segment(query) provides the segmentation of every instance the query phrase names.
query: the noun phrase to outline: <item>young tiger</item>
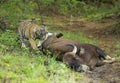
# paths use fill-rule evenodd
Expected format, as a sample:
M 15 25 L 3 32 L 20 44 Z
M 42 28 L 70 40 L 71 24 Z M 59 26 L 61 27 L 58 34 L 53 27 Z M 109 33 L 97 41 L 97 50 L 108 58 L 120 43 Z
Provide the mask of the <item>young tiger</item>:
M 25 42 L 24 44 L 24 39 L 28 39 L 30 44 L 33 49 L 38 50 L 38 48 L 41 44 L 41 43 L 44 39 L 46 34 L 48 33 L 47 29 L 45 25 L 39 26 L 35 24 L 30 21 L 24 21 L 20 22 L 20 24 L 18 28 L 19 35 L 21 43 L 22 43 L 22 46 L 20 47 L 26 47 Z M 39 39 L 39 43 L 38 46 L 36 45 L 34 40 L 36 39 Z

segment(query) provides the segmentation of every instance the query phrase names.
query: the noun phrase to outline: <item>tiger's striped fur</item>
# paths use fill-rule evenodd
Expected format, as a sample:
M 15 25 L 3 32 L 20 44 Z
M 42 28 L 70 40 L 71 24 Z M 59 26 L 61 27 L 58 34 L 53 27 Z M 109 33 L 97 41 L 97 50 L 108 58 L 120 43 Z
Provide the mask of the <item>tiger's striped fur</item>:
M 30 21 L 23 21 L 21 22 L 20 23 L 18 29 L 20 40 L 22 44 L 21 48 L 22 47 L 26 47 L 25 42 L 24 44 L 24 39 L 28 39 L 30 44 L 33 49 L 38 50 L 38 49 L 37 45 L 36 45 L 34 40 L 39 39 L 40 41 L 39 40 L 39 45 L 40 47 L 40 42 L 44 40 L 46 33 L 48 33 L 46 26 L 44 25 L 39 26 L 35 24 Z

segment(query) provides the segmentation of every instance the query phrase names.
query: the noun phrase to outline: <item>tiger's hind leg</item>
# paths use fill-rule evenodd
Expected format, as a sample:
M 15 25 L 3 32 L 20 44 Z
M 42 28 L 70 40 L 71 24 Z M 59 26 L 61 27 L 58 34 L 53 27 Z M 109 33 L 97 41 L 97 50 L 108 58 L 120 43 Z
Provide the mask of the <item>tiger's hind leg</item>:
M 21 47 L 24 48 L 26 48 L 26 46 L 24 42 L 24 39 L 22 38 L 20 38 L 21 43 L 22 43 Z
M 21 46 L 22 48 L 26 48 L 26 45 L 25 45 L 23 36 L 21 32 L 19 32 L 19 37 L 21 38 L 19 38 L 21 42 L 22 45 Z

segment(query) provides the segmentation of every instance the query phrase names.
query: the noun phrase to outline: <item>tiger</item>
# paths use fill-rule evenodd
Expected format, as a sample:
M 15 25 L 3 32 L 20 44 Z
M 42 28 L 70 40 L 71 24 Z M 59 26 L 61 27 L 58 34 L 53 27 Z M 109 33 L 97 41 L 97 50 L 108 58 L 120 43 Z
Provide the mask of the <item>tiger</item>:
M 42 24 L 43 25 L 39 26 L 38 25 L 33 23 L 32 21 L 26 21 L 28 20 L 20 22 L 18 29 L 19 37 L 20 40 L 22 45 L 21 46 L 22 48 L 26 48 L 26 46 L 24 40 L 25 39 L 27 39 L 29 42 L 31 46 L 34 50 L 39 50 L 38 47 L 40 47 L 42 41 L 44 40 L 45 36 L 48 32 L 46 25 Z M 39 39 L 39 41 L 38 45 L 36 45 L 35 40 L 38 39 Z

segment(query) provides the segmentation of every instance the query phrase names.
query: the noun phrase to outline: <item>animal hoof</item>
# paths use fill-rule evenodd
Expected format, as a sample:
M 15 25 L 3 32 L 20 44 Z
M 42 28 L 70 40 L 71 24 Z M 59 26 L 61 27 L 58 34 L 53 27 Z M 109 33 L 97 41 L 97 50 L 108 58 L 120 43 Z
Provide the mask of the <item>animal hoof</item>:
M 21 47 L 23 48 L 26 48 L 26 46 L 23 42 Z
M 26 48 L 26 46 L 21 46 L 21 48 Z
M 112 60 L 112 59 L 108 54 L 106 57 L 107 60 Z
M 38 49 L 42 49 L 42 46 L 38 46 L 37 45 Z
M 32 48 L 35 50 L 40 50 L 37 48 Z
M 104 60 L 103 62 L 108 63 L 112 63 L 116 61 L 116 59 L 114 58 L 112 58 L 108 60 Z

